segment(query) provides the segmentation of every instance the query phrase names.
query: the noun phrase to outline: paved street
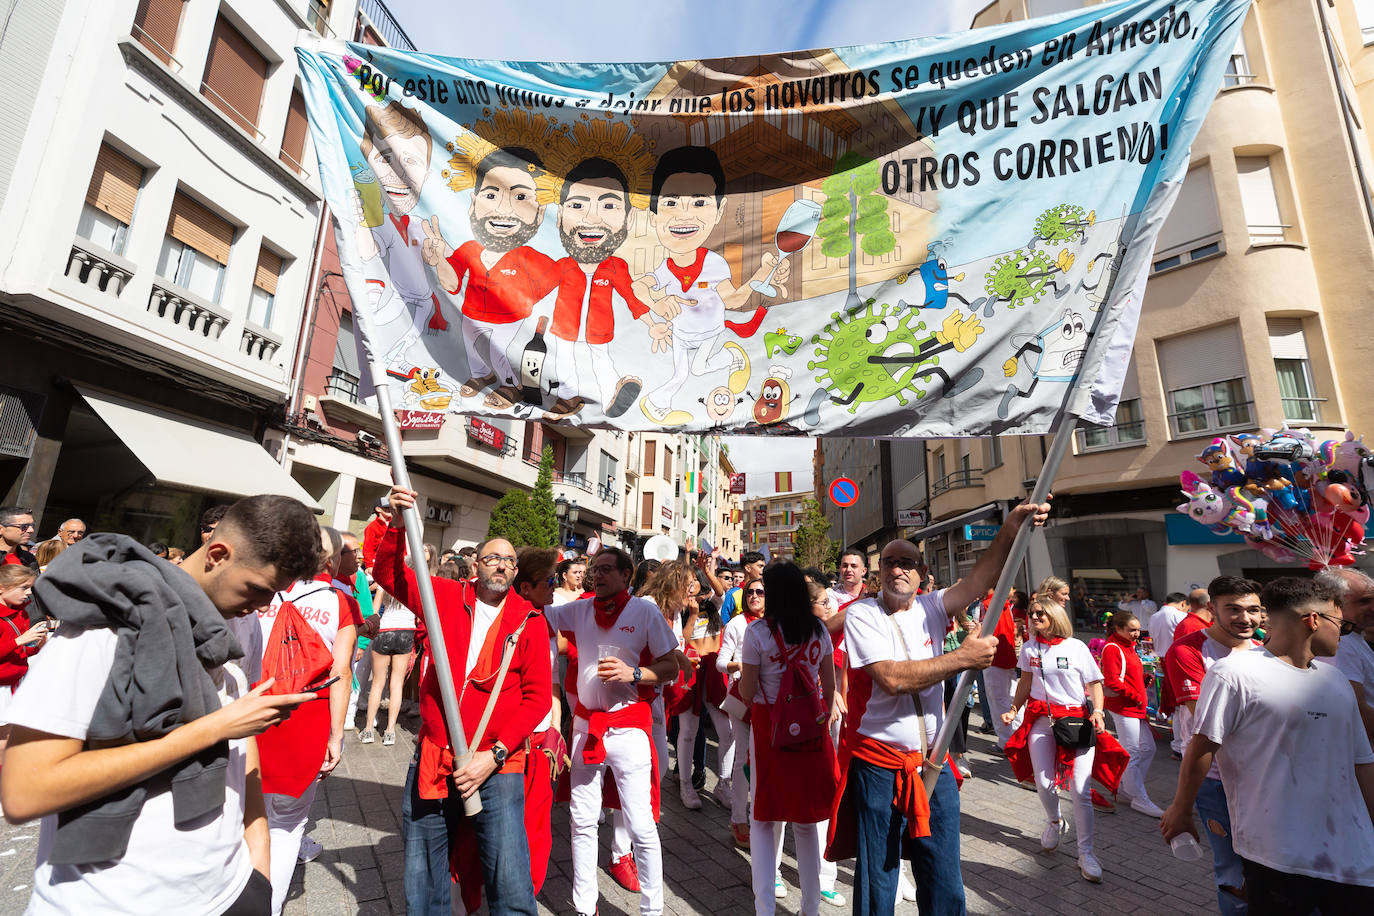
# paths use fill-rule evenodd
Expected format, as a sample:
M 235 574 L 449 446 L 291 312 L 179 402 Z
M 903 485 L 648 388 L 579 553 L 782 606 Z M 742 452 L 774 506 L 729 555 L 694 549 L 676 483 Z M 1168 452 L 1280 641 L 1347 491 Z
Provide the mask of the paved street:
M 1102 886 L 1089 885 L 1078 876 L 1072 832 L 1055 854 L 1037 852 L 1044 813 L 1034 792 L 1016 786 L 1005 763 L 993 760 L 991 739 L 973 733 L 970 761 L 975 773 L 962 790 L 963 864 L 970 913 L 1194 914 L 1215 911 L 1209 863 L 1177 863 L 1157 835 L 1157 822 L 1124 808 L 1118 815 L 1098 815 L 1096 849 L 1105 874 Z M 310 834 L 326 847 L 319 859 L 297 871 L 285 914 L 403 914 L 400 788 L 414 741 L 404 729 L 396 746 L 360 745 L 350 734 L 343 762 L 316 799 Z M 661 832 L 665 851 L 666 911 L 675 914 L 751 914 L 748 857 L 728 842 L 728 812 L 708 802 L 700 812 L 685 811 L 671 779 L 665 786 Z M 22 913 L 32 878 L 37 826 L 3 826 L 0 838 L 0 914 Z M 571 873 L 566 805 L 555 809 L 553 859 L 540 901 L 541 913 L 571 914 Z M 603 871 L 601 916 L 629 916 L 638 912 L 638 898 L 617 887 Z M 1152 768 L 1151 793 L 1162 806 L 1171 798 L 1177 767 L 1163 744 Z M 798 913 L 800 902 L 790 836 L 782 871 L 790 892 L 778 907 L 781 913 Z M 840 865 L 840 890 L 848 896 L 853 862 Z M 602 830 L 602 863 L 607 862 L 609 830 Z M 915 904 L 900 904 L 897 912 L 915 914 Z

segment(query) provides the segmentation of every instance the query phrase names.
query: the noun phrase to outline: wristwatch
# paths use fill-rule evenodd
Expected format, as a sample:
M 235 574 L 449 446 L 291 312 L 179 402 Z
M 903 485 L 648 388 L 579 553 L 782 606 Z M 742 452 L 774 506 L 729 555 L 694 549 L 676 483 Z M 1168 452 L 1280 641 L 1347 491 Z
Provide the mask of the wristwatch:
M 632 683 L 638 685 L 642 679 L 643 673 L 640 667 L 636 666 L 632 671 Z
M 498 768 L 504 766 L 507 760 L 509 753 L 508 749 L 499 742 L 494 743 L 491 749 L 491 753 Z

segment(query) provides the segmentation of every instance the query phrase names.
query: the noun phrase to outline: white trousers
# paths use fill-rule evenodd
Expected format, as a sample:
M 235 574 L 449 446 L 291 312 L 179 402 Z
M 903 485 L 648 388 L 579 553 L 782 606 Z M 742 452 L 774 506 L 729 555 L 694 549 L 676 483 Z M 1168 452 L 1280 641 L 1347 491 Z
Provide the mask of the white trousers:
M 744 767 L 749 761 L 748 749 L 750 748 L 751 726 L 743 721 L 730 717 L 734 740 L 735 751 L 731 773 L 733 795 L 732 799 L 731 824 L 744 824 L 749 822 L 748 808 L 751 797 L 750 784 L 744 773 Z
M 658 770 L 657 775 L 660 784 L 669 769 L 669 747 L 667 737 L 667 729 L 665 705 L 661 693 L 653 702 L 651 706 L 653 727 L 652 729 L 653 741 L 656 753 Z
M 988 701 L 992 716 L 998 747 L 1005 747 L 1007 740 L 1020 723 L 1020 716 L 1010 725 L 1003 724 L 1001 715 L 1011 709 L 1013 690 L 1017 679 L 1015 669 L 1007 669 L 991 666 L 983 670 L 983 681 L 988 693 Z
M 1037 791 L 1049 819 L 1056 820 L 1060 817 L 1058 793 L 1054 784 L 1057 752 L 1057 744 L 1053 736 L 1050 716 L 1042 716 L 1032 726 L 1028 740 L 1028 748 L 1034 770 Z M 1080 855 L 1093 853 L 1093 812 L 1089 782 L 1096 749 L 1090 748 L 1077 752 L 1070 781 L 1069 793 L 1073 801 L 1078 849 Z
M 356 714 L 360 698 L 367 696 L 370 689 L 372 670 L 372 654 L 369 648 L 362 652 L 362 657 L 352 664 L 353 679 L 355 684 L 350 693 L 349 703 L 345 725 L 345 731 L 352 730 L 356 722 Z M 365 727 L 372 728 L 376 724 L 368 722 Z
M 750 845 L 751 871 L 756 913 L 760 916 L 771 916 L 775 913 L 776 901 L 774 889 L 775 875 L 782 856 L 783 830 L 787 822 L 765 822 L 750 820 Z M 822 839 L 827 829 L 827 822 L 812 824 L 791 824 L 795 843 L 802 902 L 800 913 L 804 916 L 813 916 L 819 912 L 821 887 Z
M 318 781 L 312 782 L 299 799 L 283 794 L 268 794 L 264 795 L 270 840 L 270 875 L 272 890 L 272 914 L 276 916 L 281 913 L 298 860 L 301 843 L 309 813 L 318 785 Z
M 735 750 L 733 727 L 728 715 L 709 703 L 705 703 L 718 737 L 717 764 L 717 774 L 720 779 L 732 779 Z M 683 712 L 678 715 L 679 731 L 677 742 L 677 757 L 681 781 L 690 783 L 695 740 L 700 726 L 700 714 L 692 712 Z
M 580 394 L 585 398 L 579 378 L 579 366 L 588 368 L 596 386 L 602 409 L 606 409 L 614 402 L 615 394 L 620 377 L 612 361 L 609 344 L 591 344 L 584 341 L 573 342 L 550 336 L 549 341 L 553 357 L 552 380 L 557 382 L 553 389 L 556 397 L 570 400 Z
M 684 339 L 675 333 L 672 340 L 673 373 L 667 381 L 648 395 L 649 404 L 660 410 L 668 410 L 672 405 L 672 400 L 690 375 L 703 375 L 730 366 L 732 354 L 720 345 L 725 335 L 719 334 L 699 339 Z
M 1122 778 L 1121 791 L 1133 799 L 1149 800 L 1146 784 L 1146 776 L 1156 749 L 1156 742 L 1146 719 L 1127 718 L 1119 715 L 1112 715 L 1119 741 L 1131 757 Z
M 470 376 L 475 379 L 491 374 L 496 376 L 499 384 L 514 383 L 518 385 L 518 376 L 512 369 L 508 348 L 517 340 L 522 348 L 528 343 L 529 335 L 523 334 L 525 321 L 518 321 L 502 324 L 471 320 L 464 316 L 461 320 L 463 338 L 469 365 Z M 478 341 L 483 337 L 488 338 L 484 344 Z M 482 357 L 485 348 L 487 358 Z
M 572 750 L 570 815 L 573 870 L 573 902 L 575 910 L 582 913 L 596 912 L 599 895 L 597 884 L 597 822 L 602 803 L 602 781 L 608 769 L 614 779 L 631 839 L 641 887 L 641 916 L 660 916 L 663 910 L 662 863 L 660 840 L 651 805 L 649 780 L 654 778 L 649 741 L 640 729 L 616 728 L 608 730 L 604 739 L 606 758 L 603 764 L 585 764 L 582 759 L 587 740 L 587 722 L 579 717 L 574 723 Z
M 1172 717 L 1173 731 L 1173 736 L 1171 740 L 1171 750 L 1182 755 L 1193 734 L 1193 714 L 1186 705 L 1181 704 L 1175 710 Z

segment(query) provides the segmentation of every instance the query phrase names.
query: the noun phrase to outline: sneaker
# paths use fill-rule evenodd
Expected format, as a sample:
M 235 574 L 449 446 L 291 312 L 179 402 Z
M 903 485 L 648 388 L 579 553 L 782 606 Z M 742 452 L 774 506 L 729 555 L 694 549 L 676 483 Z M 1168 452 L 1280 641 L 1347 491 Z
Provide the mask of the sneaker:
M 750 844 L 749 825 L 740 823 L 731 823 L 730 827 L 734 843 L 738 846 L 744 849 L 750 849 Z
M 775 899 L 784 899 L 787 895 L 787 887 L 780 873 L 775 873 Z
M 1059 844 L 1061 836 L 1067 833 L 1068 825 L 1062 818 L 1056 821 L 1048 822 L 1041 836 L 1041 846 L 1043 851 L 1053 851 Z
M 971 778 L 972 774 L 969 766 L 965 760 L 961 758 L 957 762 L 957 769 L 961 776 L 965 778 Z
M 688 810 L 700 810 L 703 806 L 702 802 L 696 790 L 692 785 L 690 780 L 680 781 L 680 797 L 683 804 Z
M 396 736 L 394 731 L 389 730 L 383 733 L 382 742 L 383 746 L 394 746 L 396 742 Z
M 727 809 L 732 807 L 733 801 L 733 790 L 731 778 L 724 778 L 718 780 L 717 784 L 712 794 L 713 797 L 720 806 Z
M 618 859 L 613 861 L 608 868 L 608 872 L 615 882 L 629 892 L 638 893 L 641 889 L 636 867 L 632 854 L 627 854 Z
M 323 846 L 308 836 L 302 836 L 300 847 L 297 858 L 300 863 L 308 863 L 314 861 L 320 855 L 323 850 Z
M 833 890 L 829 891 L 821 890 L 821 898 L 823 902 L 838 907 L 844 907 L 847 902 L 846 898 L 838 892 Z
M 358 735 L 360 743 L 365 744 L 370 744 L 375 742 L 376 738 L 376 734 L 374 730 L 370 728 L 359 731 Z
M 1157 818 L 1161 818 L 1164 811 L 1147 797 L 1138 797 L 1133 799 L 1130 805 L 1131 809 L 1150 817 Z
M 899 894 L 902 900 L 912 902 L 916 901 L 916 889 L 914 885 L 904 874 L 899 874 Z
M 1102 869 L 1100 864 L 1091 853 L 1086 853 L 1079 856 L 1079 862 L 1080 872 L 1083 878 L 1088 881 L 1094 883 L 1101 883 L 1102 877 Z
M 1098 812 L 1104 813 L 1115 814 L 1117 810 L 1116 803 L 1099 794 L 1096 789 L 1090 790 L 1093 809 Z

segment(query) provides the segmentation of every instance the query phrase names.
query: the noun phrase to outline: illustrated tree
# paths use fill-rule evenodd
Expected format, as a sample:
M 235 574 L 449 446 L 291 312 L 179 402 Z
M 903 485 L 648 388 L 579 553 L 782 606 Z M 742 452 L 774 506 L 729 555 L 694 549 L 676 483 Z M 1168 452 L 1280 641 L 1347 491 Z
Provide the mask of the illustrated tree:
M 817 231 L 823 255 L 830 258 L 849 257 L 849 294 L 846 304 L 846 310 L 857 310 L 862 304 L 857 291 L 857 249 L 875 258 L 891 252 L 896 248 L 896 239 L 890 228 L 887 197 L 881 192 L 881 177 L 877 161 L 852 150 L 845 153 L 836 161 L 834 173 L 822 182 L 821 189 L 826 196 L 822 206 L 822 218 Z
M 820 503 L 813 499 L 809 499 L 805 501 L 799 525 L 793 534 L 793 549 L 797 561 L 802 567 L 813 566 L 828 571 L 835 564 L 840 546 L 838 542 L 827 535 L 832 524 L 826 517 Z
M 556 546 L 558 531 L 552 492 L 553 450 L 546 444 L 542 453 L 537 477 L 533 490 L 528 494 L 520 489 L 509 489 L 497 502 L 493 508 L 489 522 L 487 537 L 503 537 L 517 547 L 529 546 L 544 548 Z

